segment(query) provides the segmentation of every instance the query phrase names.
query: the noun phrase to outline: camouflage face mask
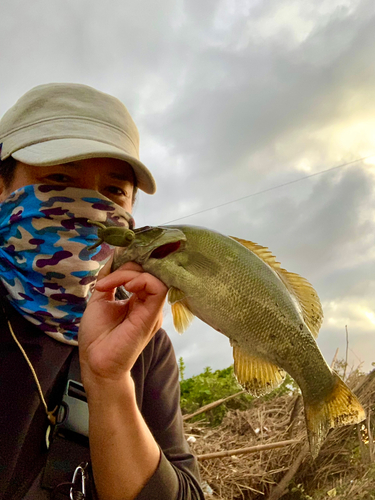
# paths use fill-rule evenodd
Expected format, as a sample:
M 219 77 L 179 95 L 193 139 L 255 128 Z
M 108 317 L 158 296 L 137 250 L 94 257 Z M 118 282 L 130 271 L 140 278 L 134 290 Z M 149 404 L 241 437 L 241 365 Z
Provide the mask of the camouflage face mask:
M 0 278 L 8 293 L 7 298 L 11 303 L 25 318 L 55 339 L 68 344 L 77 344 L 77 335 L 80 321 L 100 270 L 112 255 L 112 249 L 105 242 L 94 249 L 87 248 L 97 242 L 97 228 L 91 225 L 88 220 L 98 221 L 107 224 L 129 227 L 133 225 L 132 217 L 122 208 L 96 191 L 69 187 L 38 185 L 31 185 L 19 189 L 10 195 L 0 206 Z

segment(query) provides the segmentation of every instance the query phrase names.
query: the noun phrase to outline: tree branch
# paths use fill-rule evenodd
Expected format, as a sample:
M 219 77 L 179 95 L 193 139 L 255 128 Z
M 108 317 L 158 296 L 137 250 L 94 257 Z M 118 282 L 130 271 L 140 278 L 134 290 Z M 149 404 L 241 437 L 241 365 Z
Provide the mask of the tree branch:
M 183 421 L 185 421 L 193 417 L 210 410 L 233 398 L 234 398 L 246 392 L 247 391 L 243 390 L 239 392 L 222 399 L 216 401 L 212 403 L 205 405 L 195 412 L 191 414 L 183 416 Z
M 243 448 L 211 453 L 201 455 L 197 455 L 196 458 L 200 461 L 231 456 L 243 454 L 255 453 L 259 451 L 262 451 L 279 448 L 291 445 L 291 444 L 295 444 L 299 442 L 299 440 L 286 440 L 288 441 L 283 441 L 248 447 Z

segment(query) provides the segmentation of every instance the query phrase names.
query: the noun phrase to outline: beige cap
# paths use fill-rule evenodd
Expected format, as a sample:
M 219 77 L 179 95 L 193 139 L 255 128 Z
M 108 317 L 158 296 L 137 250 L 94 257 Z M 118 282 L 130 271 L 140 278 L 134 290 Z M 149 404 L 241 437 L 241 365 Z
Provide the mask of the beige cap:
M 90 158 L 106 157 L 124 160 L 132 166 L 140 189 L 151 195 L 156 191 L 155 180 L 148 169 L 139 160 L 139 134 L 137 128 L 126 107 L 116 98 L 85 85 L 64 83 L 53 83 L 35 87 L 21 97 L 12 108 L 7 111 L 0 122 L 1 161 L 10 156 L 24 163 L 37 166 L 50 166 Z

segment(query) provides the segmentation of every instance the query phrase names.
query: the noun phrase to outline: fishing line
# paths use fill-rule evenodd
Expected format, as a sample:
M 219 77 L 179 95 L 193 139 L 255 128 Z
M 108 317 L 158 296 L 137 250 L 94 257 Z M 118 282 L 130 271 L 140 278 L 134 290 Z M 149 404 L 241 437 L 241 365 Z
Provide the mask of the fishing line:
M 271 191 L 305 180 L 325 173 L 330 172 L 367 159 L 375 156 L 375 154 L 372 154 L 337 166 L 331 167 L 327 169 L 290 181 L 284 183 L 279 185 L 264 189 L 236 199 L 208 208 L 198 211 L 194 213 L 177 218 L 164 223 L 162 225 L 168 224 L 200 214 L 231 204 Z

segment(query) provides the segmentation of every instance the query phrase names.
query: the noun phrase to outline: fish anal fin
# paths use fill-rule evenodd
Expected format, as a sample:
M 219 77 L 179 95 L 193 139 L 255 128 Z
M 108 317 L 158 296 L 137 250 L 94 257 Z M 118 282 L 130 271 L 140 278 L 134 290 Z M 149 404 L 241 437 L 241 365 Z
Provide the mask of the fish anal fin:
M 345 383 L 340 378 L 337 374 L 333 373 L 334 381 L 334 386 L 333 390 L 323 402 L 312 404 L 305 401 L 305 415 L 307 431 L 312 457 L 316 458 L 323 443 L 330 429 L 337 427 L 359 423 L 365 419 L 366 415 L 364 410 L 358 399 Z
M 245 353 L 238 345 L 233 345 L 234 368 L 234 372 L 239 383 L 251 394 L 257 397 L 264 395 L 270 392 L 281 384 L 285 377 L 285 372 L 281 368 L 262 358 Z
M 193 314 L 188 307 L 184 300 L 173 303 L 171 306 L 172 313 L 174 326 L 177 332 L 181 334 L 187 329 L 191 322 L 195 318 Z

